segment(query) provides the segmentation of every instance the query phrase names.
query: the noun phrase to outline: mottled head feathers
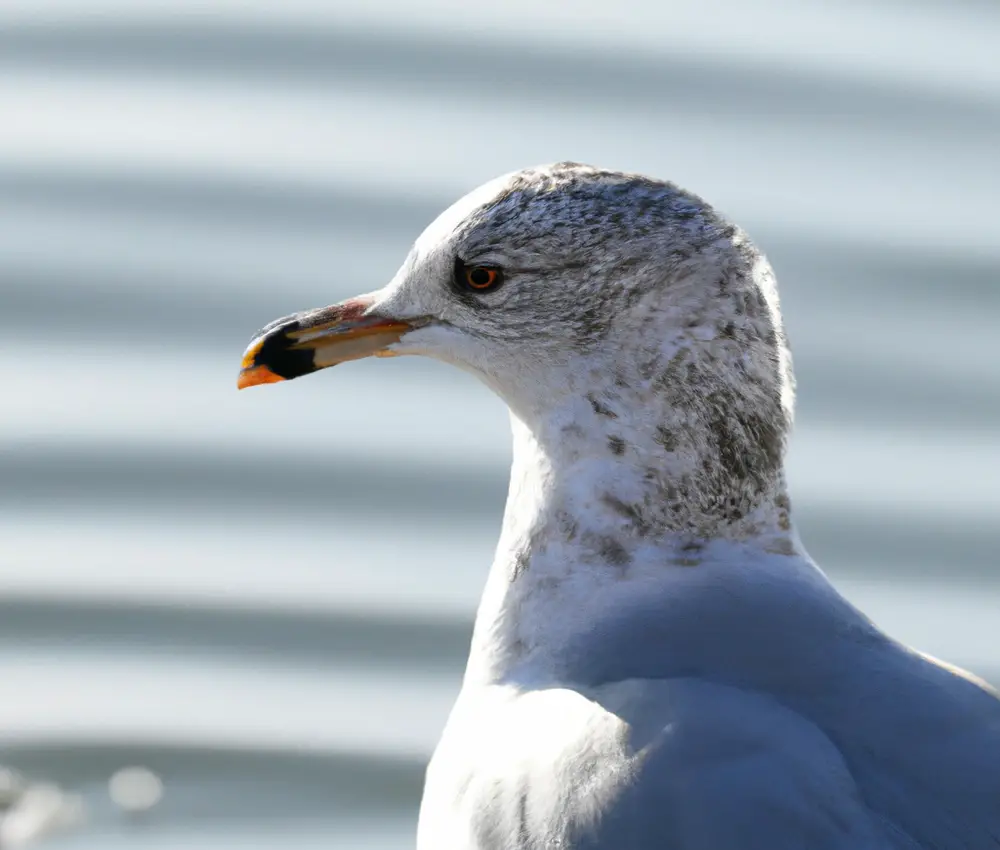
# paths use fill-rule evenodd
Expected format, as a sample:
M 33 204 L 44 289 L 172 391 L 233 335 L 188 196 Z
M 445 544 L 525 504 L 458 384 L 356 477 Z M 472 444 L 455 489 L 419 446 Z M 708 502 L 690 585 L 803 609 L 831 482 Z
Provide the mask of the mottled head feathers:
M 683 531 L 699 535 L 754 533 L 763 513 L 787 528 L 782 463 L 794 405 L 792 372 L 771 268 L 743 231 L 728 222 L 706 202 L 668 182 L 569 162 L 509 174 L 477 190 L 446 211 L 419 239 L 388 302 L 416 301 L 416 310 L 439 318 L 438 324 L 411 335 L 410 348 L 460 364 L 481 376 L 504 398 L 549 463 L 595 465 L 600 454 L 623 471 L 619 492 L 597 493 L 625 536 L 646 537 Z M 504 268 L 505 283 L 495 291 L 480 295 L 448 284 L 456 257 L 466 264 L 486 263 Z

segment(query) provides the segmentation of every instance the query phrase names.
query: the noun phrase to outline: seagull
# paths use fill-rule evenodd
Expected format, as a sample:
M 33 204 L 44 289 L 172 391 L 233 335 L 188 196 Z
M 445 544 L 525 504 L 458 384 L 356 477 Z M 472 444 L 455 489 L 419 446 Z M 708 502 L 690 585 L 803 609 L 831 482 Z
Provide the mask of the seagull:
M 418 850 L 995 850 L 1000 847 L 1000 697 L 976 677 L 896 642 L 841 596 L 805 551 L 793 521 L 783 461 L 793 419 L 793 372 L 772 268 L 745 232 L 691 192 L 646 176 L 564 162 L 507 174 L 475 190 L 440 215 L 419 237 L 395 277 L 379 291 L 277 320 L 258 333 L 245 350 L 238 387 L 289 380 L 341 362 L 369 356 L 423 355 L 456 365 L 482 379 L 510 409 L 514 448 L 509 490 L 500 538 L 479 607 L 462 688 L 428 768 L 417 830 Z

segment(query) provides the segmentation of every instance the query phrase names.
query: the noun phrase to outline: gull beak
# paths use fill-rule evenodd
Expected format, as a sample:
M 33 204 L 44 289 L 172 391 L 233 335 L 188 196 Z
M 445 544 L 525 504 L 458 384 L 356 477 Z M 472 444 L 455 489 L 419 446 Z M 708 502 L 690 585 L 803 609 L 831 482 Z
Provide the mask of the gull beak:
M 380 316 L 375 312 L 369 312 L 374 303 L 374 296 L 365 295 L 325 308 L 303 312 L 276 320 L 257 333 L 245 351 L 237 383 L 238 389 L 291 379 L 346 361 L 372 356 L 394 356 L 387 349 L 415 326 L 407 322 Z

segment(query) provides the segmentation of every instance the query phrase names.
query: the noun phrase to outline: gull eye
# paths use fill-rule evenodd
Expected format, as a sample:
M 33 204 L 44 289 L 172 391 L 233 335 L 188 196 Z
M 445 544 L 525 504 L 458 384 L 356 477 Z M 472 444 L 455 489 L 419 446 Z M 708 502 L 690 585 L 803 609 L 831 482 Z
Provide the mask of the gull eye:
M 456 281 L 462 288 L 479 292 L 484 292 L 497 288 L 503 281 L 502 270 L 494 266 L 474 265 L 467 266 L 459 260 L 456 264 L 455 275 Z

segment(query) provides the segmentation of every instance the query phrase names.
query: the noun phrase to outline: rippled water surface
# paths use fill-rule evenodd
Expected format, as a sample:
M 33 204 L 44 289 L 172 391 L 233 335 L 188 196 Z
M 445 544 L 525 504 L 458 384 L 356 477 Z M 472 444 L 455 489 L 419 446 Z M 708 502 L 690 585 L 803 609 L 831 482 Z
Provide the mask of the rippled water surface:
M 193 0 L 6 0 L 0 6 L 0 353 L 5 370 L 0 416 L 0 762 L 83 796 L 89 819 L 52 841 L 63 848 L 410 847 L 424 764 L 458 687 L 474 608 L 499 527 L 509 453 L 506 413 L 484 388 L 457 371 L 419 360 L 364 362 L 260 392 L 235 393 L 234 370 L 251 332 L 274 317 L 381 287 L 424 225 L 452 199 L 497 172 L 567 157 L 653 173 L 697 190 L 748 228 L 777 268 L 799 379 L 799 418 L 789 469 L 804 542 L 848 595 L 896 635 L 1000 683 L 1000 486 L 1000 216 L 1000 58 L 1000 6 L 975 0 L 713 3 L 577 3 L 571 16 L 542 4 L 391 3 L 368 7 L 306 0 L 198 3 Z M 127 817 L 108 799 L 107 777 L 129 764 L 147 765 L 164 780 L 163 800 L 147 814 Z

